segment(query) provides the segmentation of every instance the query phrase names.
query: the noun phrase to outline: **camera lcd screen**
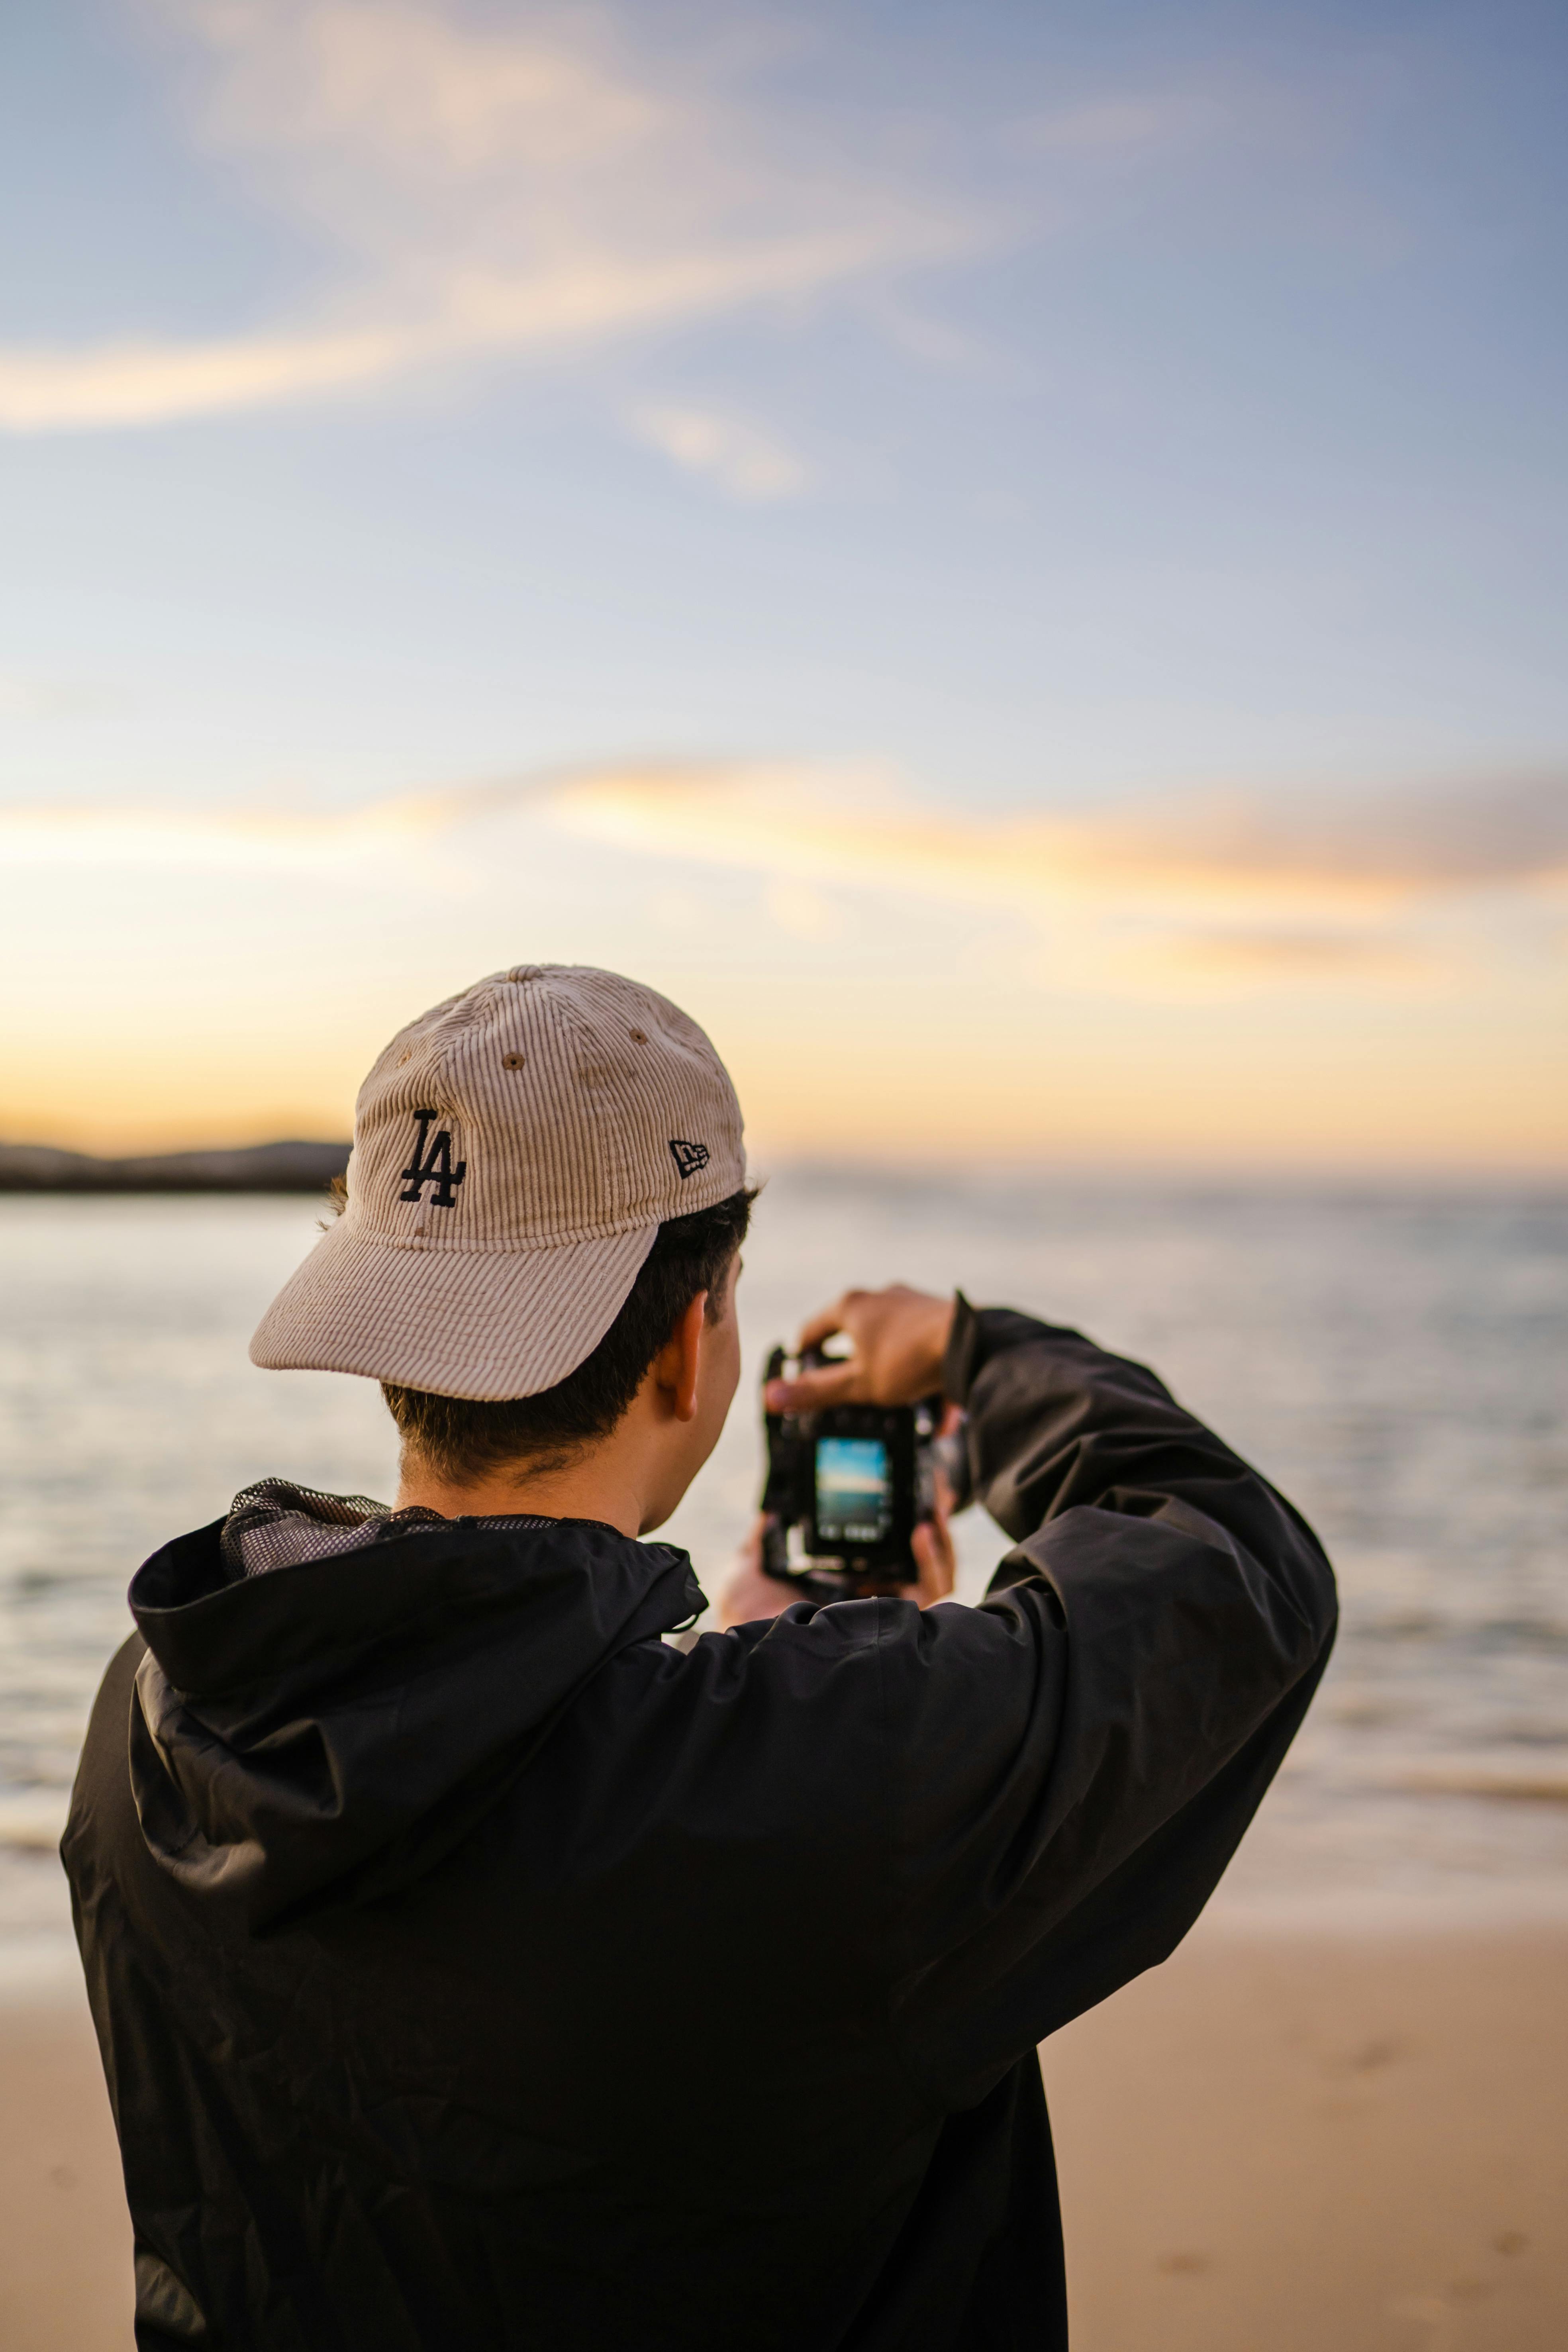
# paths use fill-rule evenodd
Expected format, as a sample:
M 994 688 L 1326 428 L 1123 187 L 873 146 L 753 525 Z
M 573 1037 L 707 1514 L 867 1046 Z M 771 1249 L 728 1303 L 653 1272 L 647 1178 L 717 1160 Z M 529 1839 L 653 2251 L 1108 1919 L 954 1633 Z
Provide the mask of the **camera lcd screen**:
M 889 1447 L 881 1439 L 822 1435 L 816 1440 L 815 1469 L 816 1537 L 822 1545 L 877 1544 L 886 1538 L 892 1528 L 892 1475 Z

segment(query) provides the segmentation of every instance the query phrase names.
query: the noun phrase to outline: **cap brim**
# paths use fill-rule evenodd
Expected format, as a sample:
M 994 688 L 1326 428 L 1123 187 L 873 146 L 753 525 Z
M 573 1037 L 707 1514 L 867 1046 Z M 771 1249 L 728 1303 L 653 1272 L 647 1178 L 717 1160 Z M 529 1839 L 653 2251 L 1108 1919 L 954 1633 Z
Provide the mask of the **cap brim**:
M 327 1233 L 273 1301 L 250 1341 L 250 1360 L 265 1369 L 308 1369 L 351 1373 L 432 1392 L 478 1401 L 498 1401 L 535 1394 L 553 1386 L 586 1359 L 609 1329 L 657 1236 L 658 1224 L 523 1251 L 474 1253 L 400 1244 L 363 1236 L 347 1218 Z

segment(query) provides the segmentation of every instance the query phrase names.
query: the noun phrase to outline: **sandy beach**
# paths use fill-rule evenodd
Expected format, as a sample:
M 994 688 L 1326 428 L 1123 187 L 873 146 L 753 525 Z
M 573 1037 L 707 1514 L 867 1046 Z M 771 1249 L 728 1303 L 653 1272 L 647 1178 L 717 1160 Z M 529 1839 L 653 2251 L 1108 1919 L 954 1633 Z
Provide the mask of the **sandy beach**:
M 1240 1930 L 1203 1925 L 1175 1958 L 1054 2039 L 1044 2052 L 1063 2194 L 1076 2352 L 1560 2352 L 1568 2338 L 1568 1930 L 1314 1936 Z
M 1325 1935 L 1205 1922 L 1176 1958 L 1047 2044 L 1043 2059 L 1058 2143 L 1076 2352 L 1560 2352 L 1568 2336 L 1568 1929 Z M 9 2127 L 0 2141 L 0 2338 L 8 2352 L 125 2352 L 130 2337 L 130 2245 L 106 2102 L 85 2007 L 62 1999 L 0 2011 L 0 2075 Z

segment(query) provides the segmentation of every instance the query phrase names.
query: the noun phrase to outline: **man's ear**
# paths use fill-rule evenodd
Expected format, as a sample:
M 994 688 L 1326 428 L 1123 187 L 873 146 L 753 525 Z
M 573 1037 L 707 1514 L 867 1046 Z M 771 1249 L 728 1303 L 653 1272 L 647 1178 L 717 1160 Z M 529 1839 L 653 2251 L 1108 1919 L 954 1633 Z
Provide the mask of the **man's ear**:
M 706 1327 L 708 1295 L 704 1290 L 693 1298 L 676 1323 L 653 1368 L 656 1382 L 678 1421 L 694 1419 L 701 1356 Z

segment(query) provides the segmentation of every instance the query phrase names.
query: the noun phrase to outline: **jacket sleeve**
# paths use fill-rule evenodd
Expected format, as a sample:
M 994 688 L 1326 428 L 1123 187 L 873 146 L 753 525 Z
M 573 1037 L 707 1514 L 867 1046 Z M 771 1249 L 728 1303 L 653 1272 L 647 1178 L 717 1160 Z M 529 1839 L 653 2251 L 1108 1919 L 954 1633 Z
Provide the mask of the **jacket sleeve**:
M 965 1407 L 973 1492 L 1015 1541 L 979 1610 L 884 1603 L 883 1686 L 892 1762 L 899 1937 L 892 2017 L 907 2064 L 945 2104 L 969 2105 L 1033 2043 L 1170 1953 L 1211 1894 L 1300 1724 L 1326 1663 L 1336 1621 L 1333 1574 L 1300 1515 L 1140 1365 L 1107 1354 L 1080 1335 L 1005 1310 L 974 1311 L 961 1297 L 945 1372 L 946 1393 Z

